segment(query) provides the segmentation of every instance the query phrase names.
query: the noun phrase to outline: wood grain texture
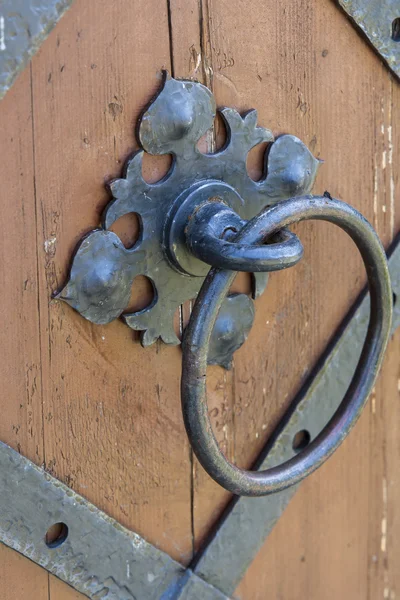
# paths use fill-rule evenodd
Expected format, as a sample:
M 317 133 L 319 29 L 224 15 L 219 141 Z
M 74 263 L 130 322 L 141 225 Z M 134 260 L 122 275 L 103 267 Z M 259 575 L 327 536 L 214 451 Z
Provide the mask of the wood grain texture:
M 31 76 L 29 67 L 1 102 L 0 119 L 0 145 L 2 149 L 0 164 L 0 178 L 3 188 L 0 281 L 2 291 L 0 341 L 2 356 L 0 363 L 0 378 L 2 386 L 2 413 L 0 423 L 0 439 L 38 464 L 42 464 L 44 457 L 43 442 L 40 345 L 39 340 L 40 323 L 38 309 L 37 256 L 36 235 L 36 213 L 35 209 L 31 96 Z M 48 600 L 48 574 L 0 543 L 0 599 L 5 600 L 29 600 L 33 597 L 39 600 Z
M 5 193 L 3 199 L 0 274 L 2 293 L 2 326 L 0 330 L 0 341 L 3 352 L 0 366 L 3 398 L 6 400 L 0 424 L 1 439 L 40 464 L 43 459 L 43 442 L 40 351 L 39 335 L 40 325 L 38 310 L 37 258 L 36 235 L 36 214 L 35 210 L 31 97 L 31 79 L 29 68 L 2 102 L 0 115 L 1 147 L 8 151 L 3 151 L 0 163 L 0 176 Z
M 279 132 L 291 132 L 302 138 L 325 163 L 318 176 L 315 192 L 326 190 L 358 207 L 375 226 L 386 245 L 400 226 L 399 186 L 395 155 L 399 149 L 398 124 L 399 116 L 398 85 L 342 15 L 331 2 L 259 3 L 249 12 L 240 1 L 233 3 L 209 2 L 210 28 L 213 34 L 214 87 L 219 103 L 233 105 L 243 110 L 253 105 L 259 109 L 260 122 Z M 294 270 L 272 275 L 267 292 L 257 304 L 256 322 L 248 341 L 235 359 L 235 453 L 239 464 L 249 465 L 282 411 L 302 382 L 365 281 L 361 264 L 352 246 L 341 232 L 330 226 L 308 223 L 296 228 L 305 246 L 305 259 Z M 370 549 L 372 532 L 382 528 L 378 508 L 373 517 L 370 511 L 371 495 L 379 504 L 382 491 L 382 470 L 369 452 L 371 428 L 367 412 L 340 452 L 322 470 L 307 481 L 272 535 L 237 591 L 238 596 L 246 600 L 262 598 L 376 598 L 395 590 L 396 585 L 381 587 L 378 574 L 372 583 L 370 563 L 376 555 L 379 563 L 386 561 Z M 393 391 L 384 398 L 389 414 L 396 409 L 389 406 L 399 400 Z M 198 537 L 207 530 L 210 522 L 195 518 Z M 394 557 L 389 576 L 396 580 L 399 569 Z M 387 442 L 383 429 L 377 444 L 380 453 Z M 209 493 L 206 482 L 201 488 L 204 495 L 202 517 Z M 399 358 L 399 347 L 392 343 L 390 352 Z M 221 62 L 220 56 L 230 57 L 229 61 Z M 371 484 L 371 469 L 376 481 Z
M 49 576 L 49 600 L 84 600 L 85 596 L 81 594 L 71 587 L 59 579 L 54 576 Z
M 97 225 L 108 198 L 103 182 L 120 174 L 124 158 L 136 147 L 133 131 L 137 115 L 158 87 L 161 68 L 169 68 L 176 77 L 195 77 L 213 88 L 219 105 L 258 109 L 260 125 L 299 136 L 324 161 L 314 191 L 328 192 L 356 206 L 373 223 L 386 246 L 399 228 L 400 87 L 331 0 L 298 0 L 291 2 L 229 0 L 114 1 L 77 0 L 0 105 L 3 156 L 0 165 L 4 196 L 1 278 L 3 289 L 1 344 L 7 349 L 0 368 L 5 388 L 0 437 L 107 512 L 186 565 L 231 496 L 209 479 L 192 456 L 183 427 L 180 406 L 180 350 L 160 344 L 143 351 L 136 335 L 120 322 L 104 326 L 91 325 L 62 303 L 51 300 L 51 294 L 63 283 L 73 248 L 83 234 Z M 392 340 L 381 378 L 362 419 L 342 448 L 323 468 L 305 482 L 254 562 L 235 594 L 243 600 L 318 598 L 393 599 L 400 594 L 398 489 L 400 484 L 398 422 L 400 339 L 398 333 Z M 233 371 L 227 373 L 215 366 L 209 370 L 209 409 L 217 439 L 229 458 L 249 467 L 366 280 L 352 243 L 333 226 L 309 222 L 295 227 L 306 249 L 304 260 L 294 269 L 272 275 L 266 293 L 256 303 L 256 323 L 245 346 L 236 354 Z M 21 557 L 0 545 L 0 579 L 5 600 L 74 600 L 82 596 Z M 169 158 L 145 158 L 144 177 L 156 181 L 168 168 Z M 145 280 L 133 287 L 132 306 L 142 306 L 151 295 Z M 203 148 L 216 149 L 224 137 L 219 121 L 203 142 Z M 261 148 L 249 158 L 249 170 L 255 177 L 261 175 Z M 133 234 L 124 222 L 115 227 L 123 240 Z M 249 290 L 248 276 L 239 277 L 234 290 Z M 189 304 L 176 319 L 186 321 L 191 310 Z
M 84 600 L 84 596 L 60 580 L 49 574 L 43 569 L 28 559 L 4 545 L 0 543 L 0 585 L 1 583 L 0 596 L 1 600 Z
M 101 211 L 108 199 L 103 180 L 120 175 L 123 160 L 135 146 L 133 130 L 138 114 L 160 85 L 160 68 L 169 66 L 169 43 L 167 5 L 142 0 L 130 5 L 121 2 L 76 2 L 33 61 L 33 99 L 37 201 L 40 220 L 38 227 L 39 268 L 45 448 L 47 469 L 125 525 L 144 535 L 148 540 L 183 562 L 191 557 L 192 546 L 190 508 L 190 468 L 188 444 L 182 425 L 179 395 L 180 350 L 157 344 L 144 352 L 133 333 L 120 322 L 102 327 L 93 326 L 60 302 L 50 300 L 52 294 L 63 282 L 73 248 L 83 233 L 98 224 Z M 153 180 L 162 176 L 163 160 L 146 161 L 146 177 Z
M 330 461 L 304 482 L 248 571 L 235 593 L 235 598 L 260 600 L 268 597 L 295 600 L 306 597 L 332 600 L 343 597 L 362 599 L 396 598 L 399 591 L 399 550 L 396 540 L 399 534 L 398 493 L 400 484 L 398 470 L 400 459 L 398 437 L 400 335 L 398 331 L 390 342 L 384 366 L 375 391 L 356 428 Z
M 0 596 L 1 600 L 48 600 L 49 596 L 48 573 L 40 567 L 26 558 L 0 543 Z M 76 600 L 73 598 L 59 595 L 56 600 Z M 83 600 L 84 596 L 78 595 Z

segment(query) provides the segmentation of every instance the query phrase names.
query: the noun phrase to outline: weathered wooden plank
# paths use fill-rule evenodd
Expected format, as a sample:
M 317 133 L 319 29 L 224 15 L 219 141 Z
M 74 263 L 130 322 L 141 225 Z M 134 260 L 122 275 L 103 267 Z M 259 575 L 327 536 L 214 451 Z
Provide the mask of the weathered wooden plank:
M 32 63 L 34 134 L 32 138 L 30 72 L 24 73 L 2 103 L 4 159 L 0 168 L 7 195 L 7 219 L 3 237 L 4 325 L 4 417 L 0 425 L 1 438 L 46 468 L 112 515 L 182 562 L 188 561 L 229 498 L 193 461 L 182 426 L 179 395 L 180 349 L 158 346 L 144 351 L 120 322 L 105 327 L 91 326 L 64 305 L 50 301 L 51 292 L 63 281 L 71 251 L 82 234 L 97 224 L 106 199 L 103 178 L 119 175 L 124 157 L 136 146 L 132 130 L 138 113 L 157 88 L 159 69 L 173 65 L 175 77 L 196 77 L 214 88 L 218 103 L 259 110 L 260 123 L 276 131 L 298 134 L 325 163 L 317 180 L 316 192 L 327 190 L 355 205 L 372 221 L 386 245 L 400 225 L 398 200 L 399 122 L 399 86 L 330 0 L 299 0 L 289 3 L 255 0 L 251 7 L 243 0 L 171 0 L 169 4 L 140 0 L 130 7 L 121 0 L 113 3 L 78 0 Z M 236 592 L 242 599 L 273 597 L 394 597 L 400 585 L 397 573 L 397 463 L 398 341 L 395 337 L 371 406 L 345 445 L 327 465 L 305 483 Z M 360 262 L 346 237 L 327 225 L 308 223 L 296 228 L 306 248 L 306 257 L 296 269 L 272 276 L 266 294 L 257 303 L 257 320 L 247 344 L 237 354 L 233 372 L 226 374 L 218 368 L 210 369 L 210 408 L 218 438 L 231 459 L 249 466 L 365 281 Z M 38 569 L 30 588 L 24 588 L 25 566 L 8 552 L 1 575 L 10 598 L 14 578 L 22 600 L 31 589 L 48 592 L 47 575 Z M 150 159 L 145 162 L 146 177 L 156 180 L 167 168 L 168 160 Z M 51 579 L 50 595 L 58 600 L 76 597 L 71 589 Z M 150 294 L 144 281 L 133 290 L 132 304 L 139 307 Z M 260 151 L 248 161 L 252 174 L 260 175 Z M 207 140 L 210 149 L 223 137 L 218 129 Z M 35 224 L 34 173 L 36 178 L 38 228 Z M 126 224 L 117 227 L 122 239 L 130 235 Z M 43 387 L 40 378 L 40 341 L 42 348 Z M 248 288 L 248 279 L 242 278 L 236 289 Z
M 0 544 L 0 570 L 1 596 L 2 600 L 48 600 L 49 596 L 48 573 L 31 561 L 2 544 Z M 76 600 L 65 596 L 54 596 L 60 600 Z M 85 598 L 81 595 L 78 595 L 79 598 Z
M 2 154 L 0 165 L 0 176 L 3 191 L 0 278 L 2 291 L 0 341 L 2 356 L 0 367 L 0 377 L 2 384 L 2 416 L 0 422 L 0 438 L 38 464 L 44 461 L 41 388 L 42 384 L 39 336 L 40 325 L 38 302 L 36 228 L 34 165 L 34 150 L 32 133 L 31 76 L 28 68 L 1 102 L 0 121 L 0 131 Z M 46 573 L 18 555 L 0 544 L 0 571 L 1 595 L 4 600 L 28 600 L 33 596 L 39 600 L 48 600 L 48 577 Z
M 206 8 L 197 0 L 172 0 L 170 4 L 171 10 L 171 28 L 173 71 L 175 77 L 196 79 L 212 88 L 212 71 L 210 61 L 210 41 Z M 208 380 L 209 400 L 209 409 L 221 446 L 231 459 L 234 460 L 233 447 L 234 432 L 233 415 L 233 379 L 232 372 L 227 372 L 218 367 L 210 367 Z M 206 529 L 202 532 L 205 536 L 211 519 L 217 520 L 230 495 L 206 476 L 196 460 L 193 456 L 192 488 L 193 516 L 193 551 L 197 551 L 202 540 L 195 528 L 201 514 L 206 522 Z M 213 130 L 209 132 L 201 142 L 201 148 L 205 151 L 212 151 L 224 141 L 224 131 L 221 125 L 221 121 L 217 119 Z M 233 289 L 235 291 L 248 291 L 248 276 L 244 274 L 238 277 Z M 183 320 L 186 325 L 190 314 L 191 302 L 183 307 Z M 203 501 L 207 494 L 207 502 Z
M 54 598 L 58 600 L 83 600 L 85 597 L 62 581 L 54 576 L 50 576 L 49 579 L 50 599 Z
M 46 466 L 51 472 L 111 515 L 182 562 L 191 558 L 190 466 L 188 444 L 183 428 L 179 398 L 180 350 L 158 344 L 145 351 L 140 347 L 137 336 L 119 321 L 104 327 L 95 327 L 61 303 L 51 300 L 51 294 L 63 281 L 74 246 L 83 233 L 98 224 L 101 211 L 108 199 L 103 180 L 120 175 L 123 160 L 135 147 L 134 124 L 140 111 L 158 87 L 161 68 L 170 66 L 167 3 L 144 0 L 135 3 L 77 0 L 33 61 L 33 97 L 38 215 L 38 236 L 44 419 Z M 144 176 L 153 180 L 161 176 L 169 160 L 146 160 Z
M 316 154 L 326 160 L 317 179 L 316 191 L 327 190 L 359 208 L 374 225 L 386 245 L 399 228 L 398 176 L 394 154 L 398 152 L 398 86 L 373 53 L 332 3 L 307 1 L 289 4 L 257 3 L 254 12 L 240 11 L 240 1 L 230 11 L 229 21 L 217 29 L 217 47 L 222 46 L 236 58 L 235 66 L 228 70 L 229 83 L 224 74 L 214 77 L 223 97 L 230 96 L 239 104 L 249 102 L 239 92 L 246 87 L 267 98 L 266 115 L 279 129 L 296 133 L 312 146 Z M 385 393 L 371 399 L 369 409 L 336 456 L 304 484 L 248 572 L 236 593 L 239 598 L 291 597 L 328 598 L 348 597 L 361 598 L 389 597 L 398 587 L 395 550 L 380 553 L 384 472 L 379 459 L 388 443 L 383 427 L 376 434 L 371 408 L 382 404 L 394 422 L 398 395 L 386 367 L 378 385 L 388 386 Z M 245 382 L 256 373 L 264 373 L 250 391 L 238 381 L 236 401 L 242 409 L 246 402 L 248 406 L 237 421 L 236 441 L 244 464 L 251 462 L 256 443 L 250 439 L 265 424 L 266 435 L 325 345 L 343 313 L 364 282 L 365 276 L 352 247 L 332 228 L 307 223 L 298 230 L 307 251 L 302 265 L 291 272 L 271 276 L 271 285 L 265 297 L 259 302 L 251 352 L 236 361 L 236 376 Z M 261 27 L 272 22 L 274 35 L 262 37 L 261 43 L 245 50 L 246 39 L 261 39 Z M 399 481 L 396 472 L 390 470 L 393 492 L 389 492 L 388 506 L 393 501 Z M 398 361 L 398 343 L 390 346 L 387 362 Z M 393 511 L 387 525 L 395 536 L 396 518 Z M 231 33 L 240 14 L 240 34 L 237 40 Z M 221 12 L 215 12 L 214 21 L 221 24 Z

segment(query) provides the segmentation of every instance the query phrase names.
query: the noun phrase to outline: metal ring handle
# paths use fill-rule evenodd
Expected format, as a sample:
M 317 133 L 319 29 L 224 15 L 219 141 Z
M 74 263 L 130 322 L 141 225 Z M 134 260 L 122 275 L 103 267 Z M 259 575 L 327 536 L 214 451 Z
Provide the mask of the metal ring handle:
M 208 345 L 213 327 L 220 307 L 236 274 L 235 272 L 212 269 L 204 282 L 194 307 L 184 340 L 181 392 L 184 422 L 192 447 L 205 470 L 223 487 L 238 495 L 261 496 L 282 490 L 299 482 L 315 470 L 336 450 L 355 424 L 374 385 L 384 354 L 391 328 L 392 296 L 388 267 L 384 250 L 373 228 L 361 214 L 349 205 L 339 200 L 316 196 L 305 196 L 284 201 L 263 211 L 246 225 L 238 234 L 234 241 L 256 244 L 286 226 L 303 220 L 316 219 L 332 222 L 346 231 L 356 244 L 362 257 L 368 277 L 371 305 L 371 310 L 368 331 L 357 367 L 349 387 L 340 406 L 328 424 L 303 452 L 277 467 L 257 472 L 241 469 L 228 461 L 221 451 L 212 430 L 207 408 L 206 389 L 206 376 Z
M 215 202 L 207 202 L 192 214 L 186 232 L 186 243 L 192 253 L 206 264 L 222 269 L 246 272 L 266 272 L 282 270 L 295 265 L 301 260 L 304 252 L 301 242 L 297 236 L 285 228 L 277 232 L 273 243 L 266 245 L 261 242 L 254 244 L 236 241 L 237 235 L 232 230 L 233 225 L 237 231 L 242 229 L 248 223 L 238 216 L 233 209 L 221 203 Z

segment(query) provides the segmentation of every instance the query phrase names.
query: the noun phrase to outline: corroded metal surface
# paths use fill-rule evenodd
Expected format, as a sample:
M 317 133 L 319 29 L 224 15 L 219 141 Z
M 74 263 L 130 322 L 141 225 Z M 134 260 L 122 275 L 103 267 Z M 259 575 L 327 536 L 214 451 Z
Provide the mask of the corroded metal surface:
M 129 301 L 133 280 L 139 274 L 147 276 L 153 284 L 154 296 L 149 306 L 137 312 L 123 315 L 129 326 L 142 332 L 142 345 L 150 345 L 159 338 L 170 344 L 180 344 L 173 325 L 175 311 L 179 305 L 196 297 L 202 285 L 185 337 L 181 393 L 185 426 L 194 451 L 206 471 L 225 488 L 236 494 L 257 496 L 279 491 L 298 482 L 312 472 L 332 454 L 353 427 L 365 403 L 382 361 L 390 328 L 392 306 L 386 258 L 378 237 L 368 222 L 349 205 L 328 197 L 303 196 L 304 191 L 312 187 L 319 163 L 297 138 L 285 134 L 275 141 L 267 155 L 268 169 L 261 181 L 254 182 L 247 173 L 246 162 L 249 150 L 261 142 L 274 140 L 271 131 L 258 127 L 256 111 L 250 111 L 243 118 L 236 110 L 225 108 L 220 112 L 227 126 L 227 142 L 221 150 L 213 154 L 203 154 L 197 143 L 213 124 L 217 108 L 211 91 L 200 83 L 171 79 L 165 74 L 163 88 L 142 115 L 138 124 L 138 140 L 142 147 L 126 164 L 125 177 L 112 182 L 110 187 L 114 198 L 105 209 L 102 227 L 87 234 L 75 253 L 68 283 L 57 296 L 94 323 L 108 323 L 122 314 Z M 302 255 L 301 242 L 285 227 L 305 219 L 320 219 L 332 222 L 344 229 L 354 240 L 363 258 L 374 303 L 364 352 L 351 384 L 335 417 L 301 454 L 281 466 L 262 473 L 242 470 L 229 462 L 220 450 L 213 434 L 208 414 L 205 387 L 207 362 L 230 365 L 230 350 L 245 340 L 238 316 L 235 328 L 230 320 L 230 339 L 225 357 L 220 348 L 208 359 L 209 344 L 213 328 L 217 322 L 219 311 L 237 271 L 265 272 L 287 268 L 297 263 Z M 169 172 L 158 184 L 148 184 L 142 177 L 143 150 L 155 155 L 171 153 L 174 158 Z M 138 214 L 141 227 L 139 239 L 132 248 L 126 249 L 117 236 L 108 229 L 117 219 L 131 212 Z M 213 338 L 227 342 L 222 334 Z M 210 265 L 212 269 L 204 280 Z
M 185 252 L 184 221 L 197 206 L 191 203 L 207 200 L 214 193 L 235 210 L 241 219 L 253 218 L 263 207 L 309 192 L 312 187 L 319 163 L 301 141 L 293 136 L 285 135 L 275 140 L 266 156 L 266 175 L 257 183 L 247 174 L 246 161 L 249 149 L 262 142 L 272 142 L 274 138 L 269 130 L 257 126 L 257 113 L 253 110 L 242 117 L 235 109 L 225 108 L 220 111 L 227 128 L 227 144 L 215 154 L 204 154 L 197 147 L 199 139 L 212 127 L 216 112 L 215 101 L 209 89 L 199 83 L 172 79 L 165 76 L 162 89 L 143 114 L 138 124 L 138 142 L 142 148 L 126 164 L 123 178 L 113 181 L 110 186 L 113 199 L 105 208 L 102 228 L 88 234 L 81 243 L 74 257 L 69 281 L 58 296 L 92 322 L 108 323 L 120 315 L 131 328 L 142 332 L 142 344 L 147 347 L 160 337 L 167 344 L 180 344 L 173 326 L 174 314 L 179 305 L 196 297 L 210 266 Z M 154 286 L 154 298 L 150 305 L 136 313 L 122 314 L 129 301 L 129 293 L 135 275 L 146 275 Z M 134 247 L 126 250 L 117 237 L 108 230 L 117 219 L 130 212 L 138 213 L 141 225 L 140 237 Z M 151 184 L 143 181 L 142 164 L 144 151 L 154 154 L 173 154 L 173 163 L 169 172 L 159 183 Z M 264 274 L 255 274 L 257 295 L 262 292 L 267 280 Z M 297 240 L 297 254 L 301 254 L 301 245 Z M 263 252 L 271 253 L 271 246 L 265 246 Z
M 400 22 L 395 20 L 400 18 L 400 9 L 399 0 L 337 0 L 342 8 L 346 11 L 354 22 L 358 25 L 381 56 L 395 73 L 400 77 L 400 34 L 397 30 L 400 26 Z
M 19 552 L 94 600 L 155 600 L 176 598 L 182 587 L 181 580 L 189 575 L 200 596 L 211 600 L 224 600 L 224 595 L 185 569 L 166 554 L 158 550 L 138 535 L 126 529 L 80 496 L 4 444 L 0 443 L 0 540 L 8 546 Z M 57 547 L 47 547 L 45 539 L 46 531 L 55 523 L 65 523 L 68 528 L 68 538 Z
M 0 100 L 13 83 L 19 73 L 26 65 L 39 48 L 50 32 L 73 2 L 73 0 L 1 0 L 0 5 Z
M 222 452 L 212 431 L 207 404 L 206 383 L 207 357 L 210 336 L 220 308 L 235 276 L 233 271 L 212 269 L 205 280 L 194 306 L 185 335 L 182 358 L 181 400 L 186 431 L 195 454 L 208 474 L 226 489 L 237 495 L 260 496 L 277 492 L 297 483 L 317 469 L 338 448 L 357 421 L 372 389 L 380 368 L 390 333 L 392 313 L 392 293 L 386 256 L 377 234 L 365 218 L 350 205 L 327 196 L 305 196 L 284 201 L 266 209 L 247 223 L 234 238 L 234 243 L 259 244 L 289 225 L 305 220 L 314 219 L 328 221 L 342 228 L 354 241 L 362 257 L 367 274 L 372 303 L 368 330 L 360 360 L 356 367 L 355 373 L 339 407 L 329 423 L 315 436 L 304 450 L 281 465 L 262 471 L 251 471 L 239 468 L 228 460 Z

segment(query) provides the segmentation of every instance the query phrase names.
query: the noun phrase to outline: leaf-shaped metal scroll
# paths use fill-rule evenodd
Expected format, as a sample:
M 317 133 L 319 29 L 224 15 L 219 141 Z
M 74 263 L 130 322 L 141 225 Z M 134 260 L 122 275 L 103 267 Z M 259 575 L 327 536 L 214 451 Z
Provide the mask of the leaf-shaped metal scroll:
M 87 319 L 98 324 L 106 324 L 119 317 L 128 304 L 131 293 L 133 279 L 138 273 L 138 263 L 144 259 L 144 252 L 140 250 L 131 251 L 125 248 L 116 234 L 110 231 L 102 230 L 95 230 L 87 235 L 81 242 L 76 251 L 71 269 L 69 281 L 60 293 L 54 297 L 63 300 L 77 310 Z
M 172 153 L 176 155 L 182 155 L 186 152 L 194 153 L 197 141 L 212 127 L 216 111 L 215 100 L 210 90 L 201 84 L 190 81 L 180 81 L 167 77 L 164 82 L 163 88 L 142 116 L 139 127 L 139 141 L 145 151 L 154 155 Z
M 246 340 L 251 330 L 254 321 L 255 311 L 253 302 L 246 294 L 237 294 L 226 297 L 222 305 L 211 337 L 207 361 L 209 365 L 219 365 L 230 371 L 232 366 L 233 353 L 240 348 Z
M 127 161 L 122 178 L 114 180 L 110 185 L 112 197 L 103 214 L 102 229 L 94 231 L 84 239 L 75 254 L 68 283 L 58 296 L 91 321 L 97 323 L 108 323 L 122 314 L 128 304 L 133 280 L 139 274 L 147 276 L 154 286 L 154 300 L 147 308 L 135 313 L 123 314 L 124 321 L 133 329 L 142 331 L 142 345 L 149 345 L 159 338 L 169 345 L 181 343 L 173 328 L 174 315 L 179 305 L 196 297 L 204 279 L 203 276 L 186 276 L 170 263 L 165 248 L 163 237 L 168 214 L 179 196 L 200 182 L 210 180 L 230 184 L 245 201 L 238 211 L 243 220 L 253 218 L 262 208 L 292 196 L 305 194 L 311 190 L 319 163 L 299 139 L 289 135 L 280 136 L 275 142 L 270 130 L 257 126 L 257 112 L 253 110 L 242 116 L 232 108 L 220 109 L 226 125 L 227 139 L 225 146 L 215 154 L 204 154 L 198 148 L 198 141 L 213 124 L 216 111 L 214 96 L 206 87 L 197 82 L 176 80 L 165 74 L 162 89 L 142 115 L 137 128 L 138 140 L 141 149 Z M 169 172 L 159 183 L 151 184 L 142 178 L 142 164 L 144 151 L 153 154 L 173 154 L 173 162 Z M 139 241 L 128 251 L 109 229 L 118 218 L 133 212 L 139 216 L 141 231 Z M 266 155 L 265 176 L 257 183 L 247 174 L 246 163 L 248 152 L 260 142 L 268 142 L 272 144 Z M 254 297 L 261 294 L 267 282 L 267 274 L 254 274 Z

